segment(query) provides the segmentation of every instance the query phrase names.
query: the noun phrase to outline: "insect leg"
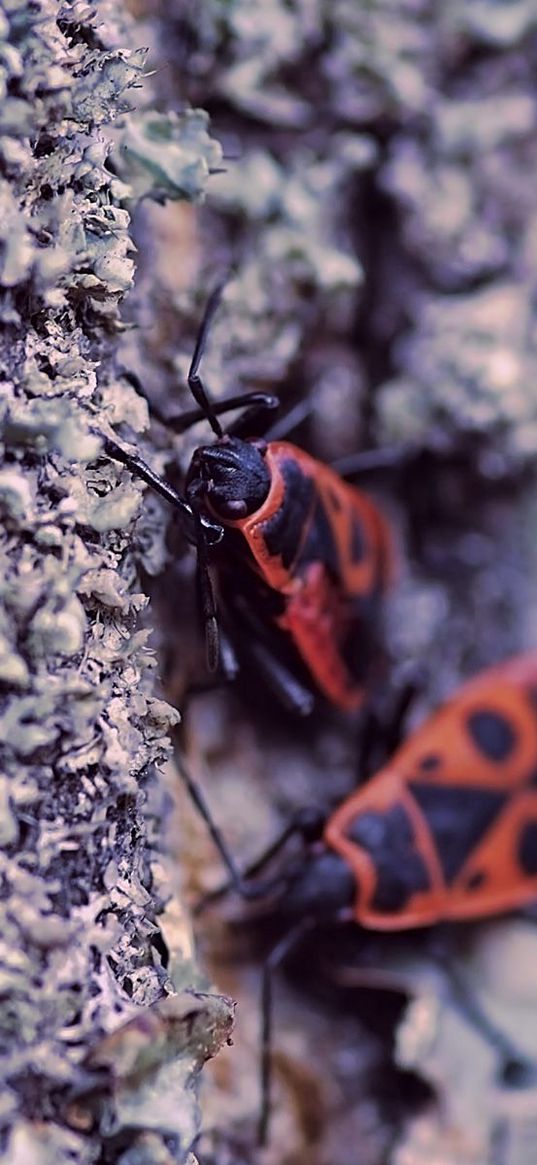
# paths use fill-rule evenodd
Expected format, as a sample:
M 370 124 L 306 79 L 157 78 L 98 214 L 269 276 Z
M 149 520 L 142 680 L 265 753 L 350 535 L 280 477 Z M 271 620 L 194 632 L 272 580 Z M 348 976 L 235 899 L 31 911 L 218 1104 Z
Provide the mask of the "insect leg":
M 188 502 L 167 482 L 162 478 L 145 462 L 138 455 L 129 452 L 111 438 L 98 434 L 102 438 L 104 452 L 111 458 L 125 465 L 133 475 L 142 479 L 156 492 L 177 509 L 182 515 L 185 535 L 191 543 L 197 544 L 194 511 Z M 223 535 L 223 528 L 200 516 L 204 537 L 209 545 L 215 545 L 220 541 Z
M 239 673 L 239 664 L 232 642 L 221 626 L 219 626 L 220 646 L 220 667 L 224 680 L 230 683 L 235 681 Z
M 240 438 L 246 438 L 259 435 L 265 437 L 268 417 L 280 406 L 279 398 L 271 394 L 257 393 L 252 393 L 243 396 L 244 412 L 226 430 L 227 435 Z
M 194 516 L 196 535 L 197 558 L 196 579 L 199 605 L 205 633 L 206 655 L 208 671 L 212 673 L 217 670 L 219 659 L 219 635 L 216 604 L 207 555 L 207 543 L 199 511 L 194 509 Z
M 369 778 L 379 767 L 376 760 L 380 743 L 383 739 L 383 727 L 382 720 L 377 710 L 372 707 L 366 707 L 361 717 L 358 742 L 356 753 L 356 772 L 359 785 Z
M 446 975 L 452 991 L 453 997 L 460 1011 L 474 1028 L 497 1053 L 500 1061 L 499 1074 L 502 1083 L 514 1086 L 537 1082 L 537 1063 L 528 1058 L 513 1042 L 510 1037 L 487 1016 L 470 987 L 466 978 L 452 960 L 444 955 L 436 958 Z
M 389 757 L 400 745 L 404 736 L 405 719 L 409 710 L 417 697 L 425 686 L 427 677 L 425 667 L 421 665 L 412 665 L 406 673 L 406 678 L 400 681 L 400 685 L 394 694 L 388 720 L 384 734 L 386 753 Z
M 260 392 L 252 392 L 247 394 L 243 393 L 212 404 L 211 409 L 214 416 L 220 416 L 237 409 L 246 409 L 244 416 L 240 418 L 241 423 L 248 416 L 253 420 L 256 416 L 264 417 L 265 413 L 270 413 L 279 407 L 279 398 L 272 394 Z M 167 417 L 157 408 L 151 407 L 151 411 L 160 422 L 175 433 L 183 433 L 199 421 L 207 419 L 207 409 L 200 408 L 189 410 L 175 417 Z M 230 435 L 240 435 L 233 425 L 228 431 Z M 251 435 L 249 428 L 247 435 Z
M 311 415 L 313 408 L 311 400 L 307 398 L 300 401 L 283 416 L 275 421 L 273 425 L 264 434 L 266 441 L 285 440 L 289 434 Z
M 151 418 L 156 420 L 166 428 L 177 434 L 181 434 L 199 422 L 207 419 L 207 408 L 203 407 L 187 410 L 177 415 L 167 416 L 156 402 L 148 400 L 139 377 L 131 371 L 127 371 L 122 374 L 133 386 L 138 394 L 146 401 Z M 242 393 L 209 404 L 212 414 L 217 417 L 236 410 L 252 409 L 252 416 L 258 413 L 262 415 L 274 413 L 280 406 L 280 400 L 275 394 L 258 391 Z M 295 419 L 294 414 L 303 407 L 301 403 L 284 418 L 282 423 L 285 428 L 280 435 L 284 436 L 284 432 L 300 423 L 300 418 Z M 263 424 L 263 432 L 267 440 L 276 439 L 276 435 L 272 436 L 272 429 L 267 435 Z M 287 419 L 291 419 L 291 425 L 287 426 Z M 311 406 L 308 406 L 307 412 L 311 411 Z
M 305 717 L 312 713 L 315 703 L 315 698 L 312 692 L 298 681 L 286 667 L 279 662 L 275 655 L 259 641 L 251 641 L 248 646 L 249 653 L 262 675 L 268 687 L 272 689 L 284 706 L 291 712 Z
M 304 842 L 313 842 L 319 839 L 322 833 L 327 814 L 310 807 L 306 808 L 302 807 L 294 812 L 289 821 L 282 831 L 256 859 L 245 868 L 240 875 L 242 882 L 249 880 L 261 872 L 274 858 L 292 837 L 301 836 Z M 206 908 L 226 895 L 234 888 L 234 883 L 229 880 L 205 895 L 197 904 L 193 912 L 196 916 L 201 914 Z M 282 886 L 285 879 L 282 874 Z
M 262 975 L 261 998 L 261 1038 L 260 1061 L 260 1093 L 261 1099 L 257 1135 L 257 1143 L 261 1148 L 267 1144 L 271 1111 L 272 1071 L 273 990 L 273 979 L 274 973 L 294 947 L 298 945 L 309 931 L 315 927 L 317 921 L 313 918 L 307 917 L 292 927 L 273 949 L 264 963 Z
M 208 679 L 190 683 L 181 694 L 181 709 L 183 721 L 186 716 L 192 700 L 201 695 L 222 688 L 235 681 L 239 673 L 239 664 L 232 644 L 222 627 L 219 619 L 218 631 L 219 647 L 219 664 L 217 674 Z
M 273 691 L 280 701 L 291 713 L 306 716 L 310 715 L 315 705 L 315 696 L 307 686 L 297 679 L 286 665 L 281 663 L 267 641 L 266 628 L 256 616 L 249 603 L 240 596 L 235 596 L 231 613 L 235 618 L 237 627 L 247 634 L 240 635 L 245 652 L 261 673 L 266 684 Z
M 378 770 L 392 755 L 400 745 L 404 736 L 404 726 L 407 713 L 414 700 L 424 686 L 424 669 L 418 666 L 410 668 L 410 674 L 392 695 L 387 707 L 380 708 L 373 703 L 365 712 L 362 721 L 357 751 L 357 765 L 356 769 L 360 783 Z
M 240 871 L 220 829 L 216 824 L 210 811 L 201 788 L 192 776 L 182 757 L 178 755 L 176 759 L 179 772 L 191 799 L 207 827 L 212 840 L 229 874 L 230 883 L 214 892 L 214 898 L 218 898 L 231 887 L 242 897 L 250 901 L 265 897 L 271 893 L 283 889 L 291 876 L 291 866 L 286 867 L 272 877 L 260 882 L 250 882 L 250 870 Z M 306 827 L 303 821 L 294 818 L 254 864 L 253 871 L 257 874 L 279 852 L 294 834 L 309 835 L 313 828 L 311 820 Z M 208 895 L 200 904 L 202 909 L 213 899 L 213 895 Z M 197 914 L 202 911 L 198 908 Z
M 252 425 L 262 419 L 264 428 L 265 414 L 278 407 L 279 403 L 278 399 L 272 395 L 261 393 L 252 393 L 238 399 L 237 404 L 222 401 L 219 408 L 211 402 L 205 389 L 199 371 L 200 365 L 210 329 L 215 313 L 219 305 L 226 280 L 214 289 L 209 297 L 201 323 L 187 379 L 188 385 L 201 411 L 201 416 L 197 417 L 195 411 L 190 414 L 186 427 L 202 417 L 206 418 L 216 436 L 221 437 L 225 434 L 217 416 L 235 407 L 245 407 L 245 412 L 229 429 L 229 436 L 251 435 Z M 184 419 L 183 426 L 179 431 L 184 431 Z
M 402 445 L 362 451 L 337 459 L 331 463 L 331 468 L 344 477 L 385 470 L 397 470 L 405 467 L 419 456 L 421 449 L 411 445 Z

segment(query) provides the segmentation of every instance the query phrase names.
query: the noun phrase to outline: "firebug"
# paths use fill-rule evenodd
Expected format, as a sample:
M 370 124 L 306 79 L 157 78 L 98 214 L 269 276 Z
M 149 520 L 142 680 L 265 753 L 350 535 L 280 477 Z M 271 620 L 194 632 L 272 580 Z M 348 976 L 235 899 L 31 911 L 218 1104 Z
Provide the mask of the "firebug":
M 315 926 L 350 923 L 366 930 L 393 932 L 487 918 L 529 906 L 537 900 L 537 651 L 489 668 L 464 685 L 399 746 L 382 768 L 327 816 L 312 810 L 298 816 L 245 875 L 240 875 L 218 831 L 211 822 L 211 831 L 237 890 L 248 898 L 280 903 L 290 927 L 266 961 L 263 982 L 263 1025 L 261 1142 L 265 1140 L 269 1115 L 272 973 L 292 949 Z M 502 1069 L 512 1081 L 528 1071 L 528 1065 L 503 1034 L 494 1027 L 472 1001 L 465 1000 L 466 1011 L 500 1053 Z M 296 833 L 302 837 L 303 852 L 293 853 L 269 879 L 254 879 Z
M 286 440 L 272 439 L 266 431 L 269 417 L 279 403 L 276 397 L 258 391 L 211 403 L 198 373 L 210 326 L 223 289 L 218 286 L 207 302 L 187 380 L 198 407 L 166 423 L 178 433 L 205 418 L 210 425 L 216 440 L 194 451 L 182 496 L 140 459 L 110 438 L 104 438 L 104 451 L 144 480 L 179 510 L 186 535 L 197 549 L 198 590 L 205 629 L 209 670 L 215 670 L 220 659 L 229 675 L 237 670 L 234 647 L 244 652 L 289 709 L 308 715 L 318 693 L 342 710 L 356 710 L 362 705 L 376 649 L 380 607 L 393 573 L 393 541 L 388 522 L 368 495 L 344 481 L 335 471 Z M 239 409 L 241 415 L 224 431 L 218 417 Z M 219 607 L 220 637 L 210 567 L 215 573 Z

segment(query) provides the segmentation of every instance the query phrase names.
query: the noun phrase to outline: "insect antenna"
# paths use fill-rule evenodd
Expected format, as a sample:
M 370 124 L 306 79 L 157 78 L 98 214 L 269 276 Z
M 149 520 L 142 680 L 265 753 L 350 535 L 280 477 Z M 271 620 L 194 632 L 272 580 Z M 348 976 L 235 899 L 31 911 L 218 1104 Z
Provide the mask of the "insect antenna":
M 199 369 L 215 314 L 219 306 L 224 288 L 228 280 L 223 280 L 212 292 L 208 299 L 199 329 L 187 378 L 189 388 L 196 402 L 202 410 L 214 433 L 218 437 L 222 437 L 224 432 L 199 374 Z

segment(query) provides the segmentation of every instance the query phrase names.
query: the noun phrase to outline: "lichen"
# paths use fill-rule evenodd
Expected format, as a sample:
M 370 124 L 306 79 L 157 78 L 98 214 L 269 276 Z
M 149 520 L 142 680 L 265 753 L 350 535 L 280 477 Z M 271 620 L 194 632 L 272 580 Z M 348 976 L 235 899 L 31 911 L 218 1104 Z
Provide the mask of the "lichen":
M 148 196 L 157 201 L 184 199 L 194 201 L 202 198 L 206 189 L 208 177 L 223 162 L 220 144 L 210 137 L 208 130 L 208 116 L 203 109 L 187 110 L 181 115 L 170 112 L 166 114 L 145 111 L 131 116 L 124 130 L 115 159 L 120 175 L 128 185 L 130 195 L 139 198 Z
M 157 861 L 157 835 L 148 837 L 144 808 L 159 765 L 170 753 L 168 732 L 178 713 L 154 695 L 155 661 L 139 618 L 147 601 L 137 585 L 130 547 L 143 490 L 102 455 L 102 429 L 125 420 L 139 433 L 147 426 L 147 405 L 116 366 L 115 349 L 122 330 L 121 301 L 133 284 L 135 268 L 130 213 L 137 194 L 112 172 L 110 156 L 122 134 L 132 137 L 131 97 L 143 80 L 144 53 L 137 49 L 131 24 L 105 0 L 94 10 L 80 0 L 45 0 L 26 6 L 7 0 L 0 17 L 0 151 L 3 173 L 0 189 L 1 440 L 3 460 L 0 472 L 0 651 L 1 853 L 0 1027 L 3 1047 L 0 1160 L 7 1162 L 103 1161 L 118 1131 L 125 1151 L 150 1129 L 157 1155 L 165 1140 L 174 1161 L 184 1162 L 199 1124 L 195 1080 L 204 1060 L 226 1038 L 231 1020 L 230 1004 L 215 996 L 191 997 L 199 1038 L 196 1048 L 182 1040 L 157 1049 L 145 1071 L 146 1095 L 136 1121 L 110 1075 L 99 1082 L 97 1107 L 86 1107 L 88 1063 L 109 1033 L 143 1023 L 149 1007 L 171 1009 L 180 997 L 157 951 L 158 913 L 169 890 L 161 876 L 156 890 L 152 870 Z M 197 198 L 208 177 L 206 158 L 219 156 L 205 126 L 203 142 L 192 135 L 189 160 L 174 158 L 175 176 L 182 197 L 195 196 L 190 175 L 197 161 Z M 165 1121 L 160 1099 L 174 1089 L 174 1124 Z M 152 815 L 163 813 L 163 791 L 152 793 Z

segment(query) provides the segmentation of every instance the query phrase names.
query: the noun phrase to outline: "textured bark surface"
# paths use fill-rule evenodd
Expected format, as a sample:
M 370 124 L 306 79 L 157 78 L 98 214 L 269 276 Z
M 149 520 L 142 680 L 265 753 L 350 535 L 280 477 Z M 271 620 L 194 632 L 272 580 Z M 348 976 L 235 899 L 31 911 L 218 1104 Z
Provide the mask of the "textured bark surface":
M 199 1123 L 195 1079 L 203 1063 L 229 1034 L 233 1012 L 229 1000 L 189 990 L 200 984 L 189 958 L 187 929 L 170 962 L 157 922 L 171 891 L 160 853 L 165 794 L 154 769 L 169 756 L 168 730 L 178 714 L 155 695 L 155 661 L 138 618 L 147 601 L 139 586 L 131 545 L 142 489 L 100 455 L 100 431 L 128 417 L 132 431 L 146 427 L 148 408 L 116 366 L 122 300 L 134 281 L 134 255 L 128 206 L 140 195 L 199 198 L 218 147 L 208 139 L 204 116 L 161 118 L 157 130 L 144 111 L 122 119 L 143 79 L 144 53 L 137 51 L 132 29 L 112 4 L 100 3 L 96 15 L 86 4 L 45 1 L 32 5 L 4 3 L 0 17 L 0 157 L 0 271 L 2 463 L 0 470 L 1 544 L 0 623 L 1 880 L 0 1043 L 2 1161 L 10 1162 L 185 1161 Z M 120 152 L 122 179 L 114 175 L 111 147 Z M 152 138 L 160 134 L 159 168 L 154 164 Z

